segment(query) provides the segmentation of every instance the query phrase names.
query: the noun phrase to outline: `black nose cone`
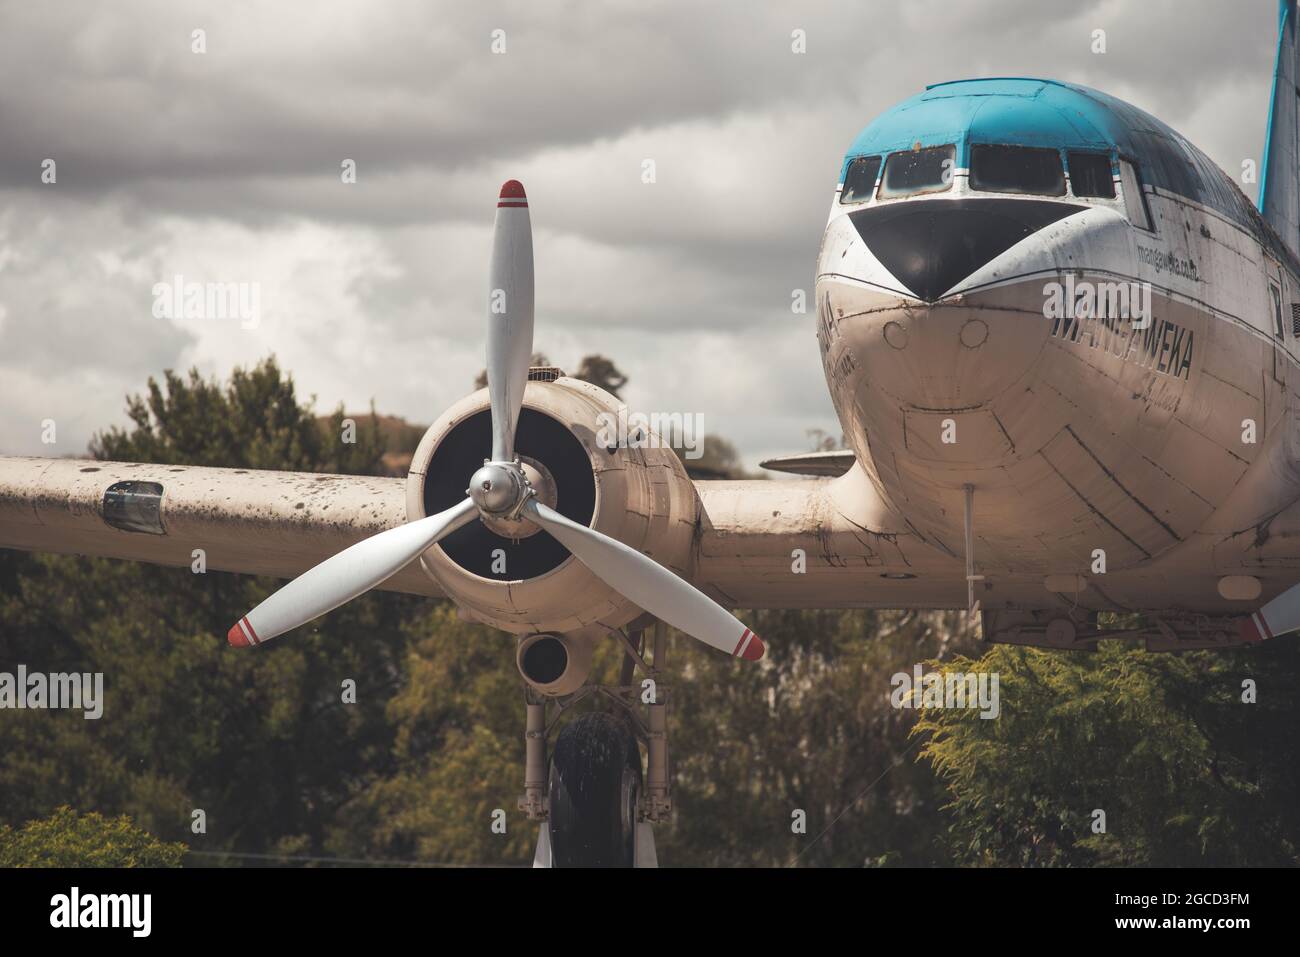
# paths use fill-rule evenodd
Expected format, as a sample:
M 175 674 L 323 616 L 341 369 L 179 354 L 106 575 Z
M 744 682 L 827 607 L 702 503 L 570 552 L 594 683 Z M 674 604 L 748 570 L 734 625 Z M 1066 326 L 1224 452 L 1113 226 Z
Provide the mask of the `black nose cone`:
M 934 302 L 973 272 L 1031 234 L 1086 207 L 1069 203 L 1028 200 L 974 198 L 953 200 L 916 200 L 859 210 L 850 214 L 851 220 L 872 253 L 909 290 L 923 301 Z

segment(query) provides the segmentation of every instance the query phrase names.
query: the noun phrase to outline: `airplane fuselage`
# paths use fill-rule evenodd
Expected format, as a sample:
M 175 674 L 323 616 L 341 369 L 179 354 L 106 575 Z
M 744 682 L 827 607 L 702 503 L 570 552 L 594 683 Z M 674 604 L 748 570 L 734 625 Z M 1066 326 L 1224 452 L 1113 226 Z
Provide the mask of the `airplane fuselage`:
M 1291 416 L 1300 347 L 1300 283 L 1296 263 L 1227 175 L 1173 131 L 1132 107 L 1087 89 L 1037 80 L 982 80 L 940 85 L 890 111 L 862 132 L 845 161 L 819 256 L 816 289 L 818 336 L 828 382 L 845 433 L 873 485 L 922 539 L 949 555 L 962 556 L 967 486 L 972 488 L 975 552 L 982 572 L 1087 577 L 1105 595 L 1097 564 L 1109 573 L 1142 568 L 1184 549 L 1219 576 L 1250 574 L 1241 535 L 1296 500 Z M 1212 592 L 1203 599 L 1153 597 L 1153 603 L 1224 612 L 1232 601 Z

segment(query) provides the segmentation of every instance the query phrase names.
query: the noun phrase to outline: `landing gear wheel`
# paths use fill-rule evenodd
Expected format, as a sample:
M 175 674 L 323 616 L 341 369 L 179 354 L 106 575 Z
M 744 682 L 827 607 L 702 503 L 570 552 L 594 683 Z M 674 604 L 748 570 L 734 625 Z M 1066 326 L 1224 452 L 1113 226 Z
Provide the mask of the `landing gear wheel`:
M 637 742 L 624 722 L 611 714 L 591 713 L 578 716 L 561 730 L 556 741 L 549 776 L 549 827 L 553 860 L 556 867 L 633 867 L 638 804 L 641 788 L 641 763 Z

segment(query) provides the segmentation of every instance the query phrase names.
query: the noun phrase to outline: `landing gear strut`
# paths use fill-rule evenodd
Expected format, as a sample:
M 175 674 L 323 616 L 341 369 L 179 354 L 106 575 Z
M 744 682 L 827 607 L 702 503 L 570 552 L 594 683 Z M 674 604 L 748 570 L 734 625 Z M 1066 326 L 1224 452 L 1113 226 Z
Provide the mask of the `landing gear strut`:
M 651 824 L 665 820 L 671 811 L 666 730 L 666 689 L 661 681 L 666 652 L 666 626 L 656 622 L 653 632 L 653 659 L 647 663 L 642 652 L 644 632 L 614 633 L 624 646 L 625 658 L 618 686 L 586 684 L 572 694 L 548 698 L 529 687 L 526 700 L 527 711 L 525 792 L 517 806 L 540 825 L 534 867 L 657 867 Z M 549 732 L 576 703 L 593 695 L 604 699 L 605 709 L 575 716 L 557 735 L 548 768 L 546 743 Z M 641 743 L 647 755 L 645 776 L 642 772 Z M 548 704 L 552 705 L 555 714 L 547 721 Z

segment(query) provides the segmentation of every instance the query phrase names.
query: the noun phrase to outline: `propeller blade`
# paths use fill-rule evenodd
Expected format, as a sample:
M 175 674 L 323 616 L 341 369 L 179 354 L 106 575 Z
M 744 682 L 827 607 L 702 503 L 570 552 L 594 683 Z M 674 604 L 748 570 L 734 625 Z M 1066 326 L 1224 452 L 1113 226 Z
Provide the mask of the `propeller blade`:
M 487 375 L 493 427 L 492 461 L 511 461 L 514 455 L 514 439 L 533 349 L 534 305 L 534 282 L 531 225 L 525 190 L 518 181 L 510 180 L 501 189 L 495 221 L 488 310 Z
M 764 655 L 765 647 L 761 639 L 733 616 L 693 586 L 650 558 L 621 542 L 574 522 L 535 500 L 530 500 L 525 508 L 530 518 L 560 542 L 598 577 L 646 611 L 703 642 L 728 654 L 750 660 L 758 660 Z
M 1300 629 L 1300 583 L 1286 590 L 1267 603 L 1258 611 L 1241 621 L 1240 626 L 1240 635 L 1243 640 L 1249 642 L 1258 642 Z
M 355 544 L 312 568 L 271 595 L 231 628 L 228 634 L 229 645 L 236 647 L 259 645 L 330 611 L 385 581 L 441 538 L 469 522 L 478 513 L 475 505 L 468 499 L 440 513 L 390 529 Z

